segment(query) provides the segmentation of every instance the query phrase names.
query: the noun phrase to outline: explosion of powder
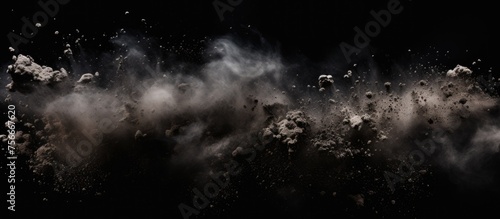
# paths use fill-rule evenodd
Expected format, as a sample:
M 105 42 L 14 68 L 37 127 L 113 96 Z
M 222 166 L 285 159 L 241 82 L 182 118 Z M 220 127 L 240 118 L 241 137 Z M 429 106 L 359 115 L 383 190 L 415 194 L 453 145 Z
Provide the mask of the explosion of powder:
M 496 158 L 500 149 L 499 100 L 495 93 L 485 93 L 470 68 L 459 65 L 452 69 L 432 69 L 430 74 L 424 74 L 424 68 L 413 68 L 414 77 L 382 82 L 370 79 L 359 66 L 349 70 L 341 79 L 330 75 L 312 75 L 319 80 L 317 85 L 296 84 L 289 76 L 287 65 L 276 51 L 257 50 L 240 45 L 227 38 L 211 41 L 208 62 L 200 66 L 185 68 L 173 65 L 166 70 L 151 67 L 143 51 L 135 46 L 113 56 L 112 66 L 91 74 L 80 70 L 71 50 L 65 51 L 72 65 L 58 70 L 37 64 L 37 58 L 20 54 L 15 56 L 7 71 L 12 79 L 4 102 L 16 104 L 20 113 L 15 120 L 22 124 L 15 136 L 20 156 L 27 160 L 31 173 L 46 193 L 75 193 L 85 197 L 106 196 L 114 182 L 146 178 L 157 182 L 150 185 L 164 188 L 163 192 L 182 190 L 183 194 L 173 196 L 175 200 L 167 200 L 176 210 L 179 203 L 191 204 L 193 188 L 203 188 L 215 173 L 221 172 L 231 182 L 209 200 L 220 209 L 203 212 L 209 216 L 231 208 L 236 199 L 250 195 L 242 186 L 256 187 L 269 193 L 271 198 L 291 208 L 321 208 L 329 204 L 335 205 L 331 211 L 355 215 L 396 214 L 384 206 L 430 196 L 428 187 L 435 178 L 432 172 L 446 172 L 450 177 L 471 187 L 493 188 L 498 181 L 498 174 L 486 161 Z M 418 164 L 407 168 L 415 169 L 406 175 L 401 168 L 402 158 L 416 148 L 415 139 L 430 139 L 438 144 L 434 153 L 427 157 L 420 156 Z M 398 204 L 403 216 L 413 215 L 417 210 Z M 240 166 L 239 174 L 232 174 L 226 167 L 232 161 Z M 385 177 L 388 172 L 404 180 L 399 185 Z M 492 80 L 488 86 L 496 87 L 498 82 Z M 129 39 L 124 37 L 115 39 L 118 43 Z M 307 202 L 323 204 L 311 207 Z M 320 194 L 311 198 L 305 194 Z M 8 136 L 2 135 L 3 142 Z

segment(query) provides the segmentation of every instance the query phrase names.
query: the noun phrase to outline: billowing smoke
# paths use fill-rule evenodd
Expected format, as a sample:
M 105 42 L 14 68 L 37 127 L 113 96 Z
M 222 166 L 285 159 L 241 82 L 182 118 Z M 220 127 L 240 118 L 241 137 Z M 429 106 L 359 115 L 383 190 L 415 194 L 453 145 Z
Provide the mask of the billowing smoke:
M 27 105 L 27 110 L 34 114 L 40 127 L 38 135 L 46 145 L 30 145 L 29 152 L 34 153 L 34 170 L 47 169 L 47 164 L 57 170 L 67 170 L 67 166 L 78 165 L 91 157 L 96 157 L 100 148 L 119 142 L 120 147 L 129 147 L 131 143 L 121 144 L 123 139 L 132 139 L 137 142 L 153 139 L 166 143 L 166 150 L 172 151 L 173 161 L 187 164 L 196 161 L 203 162 L 219 154 L 229 154 L 236 148 L 235 142 L 242 139 L 238 136 L 258 132 L 263 126 L 269 115 L 264 112 L 263 106 L 271 104 L 286 104 L 288 98 L 275 89 L 280 81 L 283 69 L 280 59 L 274 52 L 262 53 L 243 48 L 228 39 L 222 39 L 212 42 L 210 54 L 213 58 L 206 64 L 191 72 L 155 72 L 150 66 L 138 67 L 146 64 L 143 53 L 137 48 L 133 47 L 117 57 L 115 66 L 106 68 L 102 71 L 71 76 L 66 80 L 37 79 L 44 77 L 49 78 L 59 72 L 38 65 L 32 57 L 20 55 L 8 69 L 14 80 L 8 88 L 27 87 L 19 92 L 28 96 L 28 101 L 42 99 L 43 102 Z M 36 151 L 49 149 L 54 155 L 49 163 L 37 155 L 46 154 Z M 120 82 L 114 84 L 112 80 L 104 86 L 100 86 L 103 79 L 118 77 Z M 126 38 L 114 40 L 122 43 L 131 42 Z M 79 74 L 79 67 L 72 67 L 77 72 L 70 72 Z
M 499 142 L 499 134 L 500 129 L 495 125 L 485 122 L 485 124 L 470 124 L 473 125 L 478 125 L 478 127 L 467 129 L 468 134 L 461 131 L 457 133 L 467 136 L 467 138 L 460 137 L 456 135 L 454 136 L 456 140 L 450 140 L 444 144 L 442 157 L 440 156 L 443 167 L 452 174 L 451 177 L 458 183 L 467 187 L 492 187 L 496 184 L 495 177 L 498 177 L 495 166 L 492 166 L 490 163 L 495 161 L 495 156 L 497 156 L 500 148 Z
M 104 63 L 97 72 L 90 72 L 68 51 L 71 66 L 57 70 L 36 64 L 36 58 L 17 54 L 8 70 L 12 79 L 7 101 L 19 105 L 25 115 L 18 118 L 26 126 L 16 134 L 22 154 L 28 158 L 33 173 L 64 189 L 74 191 L 95 182 L 92 176 L 114 172 L 113 165 L 119 163 L 129 169 L 117 171 L 140 175 L 157 168 L 166 171 L 160 173 L 187 183 L 186 193 L 205 184 L 209 176 L 221 171 L 227 176 L 231 174 L 223 167 L 232 161 L 249 164 L 243 172 L 249 176 L 232 176 L 241 179 L 251 179 L 280 198 L 292 203 L 299 203 L 301 199 L 295 195 L 314 187 L 322 194 L 345 190 L 344 198 L 353 199 L 356 206 L 370 205 L 370 197 L 390 193 L 383 172 L 394 172 L 406 181 L 425 181 L 428 172 L 438 169 L 449 173 L 450 177 L 473 186 L 493 186 L 495 173 L 485 162 L 497 156 L 500 149 L 499 100 L 493 94 L 484 92 L 470 69 L 459 65 L 453 69 L 432 69 L 432 74 L 425 75 L 418 69 L 413 71 L 413 76 L 378 82 L 376 72 L 367 77 L 362 66 L 354 67 L 344 75 L 309 75 L 318 80 L 317 85 L 293 84 L 290 75 L 296 74 L 282 58 L 277 51 L 239 44 L 229 38 L 215 40 L 207 45 L 206 62 L 199 65 L 152 59 L 151 54 L 126 37 L 118 37 L 113 42 L 126 48 L 114 53 L 102 55 Z M 415 141 L 423 139 L 434 144 L 433 152 L 421 156 L 415 170 L 403 175 L 398 160 L 419 148 Z M 392 189 L 421 191 L 425 184 L 405 183 Z M 224 197 L 237 197 L 236 193 L 227 192 Z

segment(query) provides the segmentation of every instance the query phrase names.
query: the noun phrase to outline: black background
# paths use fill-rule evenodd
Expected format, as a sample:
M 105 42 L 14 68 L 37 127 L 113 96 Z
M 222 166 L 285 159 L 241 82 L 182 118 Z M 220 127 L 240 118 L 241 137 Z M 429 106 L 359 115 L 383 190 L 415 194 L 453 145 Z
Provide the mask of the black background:
M 30 54 L 51 63 L 50 55 L 60 56 L 66 43 L 72 43 L 77 36 L 84 35 L 89 41 L 81 44 L 88 50 L 99 50 L 96 45 L 105 43 L 112 34 L 123 28 L 129 32 L 139 32 L 150 37 L 163 38 L 157 42 L 165 46 L 184 44 L 184 48 L 191 48 L 195 51 L 203 49 L 198 43 L 193 45 L 206 37 L 215 38 L 230 34 L 250 43 L 257 36 L 261 36 L 272 45 L 279 48 L 282 55 L 290 57 L 299 56 L 315 62 L 331 62 L 339 66 L 345 66 L 346 62 L 339 49 L 340 42 L 344 41 L 351 44 L 355 35 L 353 28 L 357 26 L 363 29 L 366 23 L 373 20 L 370 14 L 371 10 L 379 11 L 387 8 L 387 1 L 293 1 L 244 1 L 231 12 L 224 12 L 224 21 L 220 21 L 211 1 L 148 1 L 109 3 L 98 1 L 79 1 L 73 0 L 60 8 L 55 20 L 51 20 L 30 40 L 30 44 L 20 46 L 20 52 Z M 489 3 L 448 1 L 440 3 L 402 0 L 403 12 L 393 16 L 390 25 L 382 29 L 381 33 L 372 39 L 370 46 L 362 51 L 368 54 L 382 55 L 383 60 L 396 61 L 410 49 L 421 54 L 450 51 L 450 66 L 459 63 L 466 65 L 479 58 L 495 66 L 499 44 L 496 30 L 495 7 Z M 2 8 L 2 16 L 7 15 L 7 19 L 2 19 L 2 35 L 6 36 L 11 31 L 19 33 L 23 24 L 20 19 L 24 16 L 31 20 L 31 16 L 41 8 L 34 2 L 20 1 L 10 1 L 8 6 Z M 5 36 L 2 41 L 3 54 L 2 61 L 8 60 L 8 40 Z M 189 60 L 199 60 L 200 54 L 187 55 Z M 64 40 L 60 37 L 72 33 L 74 38 Z M 147 26 L 139 21 L 146 18 Z M 58 36 L 53 34 L 56 30 L 62 33 Z M 131 13 L 125 16 L 125 10 Z M 77 28 L 81 34 L 75 33 Z M 108 37 L 101 37 L 105 33 Z
M 123 28 L 130 33 L 156 38 L 158 44 L 170 48 L 178 48 L 180 44 L 187 50 L 177 52 L 176 58 L 187 62 L 204 63 L 204 45 L 201 40 L 231 35 L 244 42 L 255 43 L 260 36 L 274 47 L 290 62 L 299 60 L 308 63 L 330 63 L 337 66 L 336 70 L 344 72 L 349 66 L 340 51 L 339 44 L 344 41 L 352 44 L 355 26 L 362 27 L 371 20 L 370 11 L 385 9 L 388 1 L 283 1 L 245 0 L 231 12 L 226 12 L 224 21 L 220 21 L 211 1 L 118 1 L 114 2 L 100 1 L 81 1 L 73 0 L 61 7 L 55 20 L 49 21 L 28 44 L 19 46 L 19 52 L 33 56 L 40 64 L 52 65 L 62 53 L 65 43 L 73 44 L 76 37 L 62 38 L 70 33 L 74 36 L 83 34 L 89 40 L 81 44 L 89 54 L 107 52 L 109 37 Z M 450 68 L 457 64 L 468 65 L 480 58 L 484 67 L 496 69 L 500 68 L 498 51 L 500 47 L 498 29 L 498 10 L 493 4 L 476 1 L 415 1 L 401 0 L 403 12 L 392 17 L 392 22 L 377 35 L 363 52 L 375 56 L 381 66 L 413 61 L 405 59 L 409 49 L 422 56 L 425 62 L 436 62 Z M 180 201 L 185 201 L 185 195 L 162 193 L 173 189 L 159 191 L 152 189 L 161 187 L 164 181 L 153 181 L 155 177 L 123 182 L 126 177 L 117 177 L 109 184 L 110 198 L 91 200 L 79 201 L 86 198 L 67 196 L 55 197 L 57 205 L 47 206 L 37 200 L 45 196 L 41 194 L 30 195 L 30 188 L 21 188 L 19 211 L 34 213 L 51 213 L 61 217 L 76 217 L 103 211 L 102 216 L 151 217 L 154 212 L 166 218 L 180 218 L 176 205 Z M 427 203 L 409 203 L 426 209 L 420 215 L 427 217 L 443 217 L 456 216 L 466 213 L 473 215 L 491 209 L 499 203 L 485 200 L 487 191 L 468 191 L 455 197 L 456 188 L 443 176 L 442 190 Z M 2 67 L 8 64 L 12 53 L 8 52 L 9 42 L 6 36 L 11 31 L 19 33 L 23 24 L 20 19 L 24 16 L 29 18 L 40 9 L 35 1 L 8 1 L 2 6 L 1 17 L 2 37 L 0 49 Z M 227 215 L 232 217 L 273 216 L 285 216 L 322 215 L 318 213 L 294 215 L 294 211 L 279 211 L 256 199 L 242 199 Z M 449 55 L 437 60 L 428 54 L 450 51 Z M 313 212 L 323 206 L 308 206 Z M 140 22 L 142 18 L 146 19 L 147 25 Z M 172 182 L 169 187 L 181 186 Z M 339 213 L 340 218 L 351 216 Z M 245 194 L 252 194 L 250 187 Z M 60 35 L 54 35 L 54 31 L 59 31 Z

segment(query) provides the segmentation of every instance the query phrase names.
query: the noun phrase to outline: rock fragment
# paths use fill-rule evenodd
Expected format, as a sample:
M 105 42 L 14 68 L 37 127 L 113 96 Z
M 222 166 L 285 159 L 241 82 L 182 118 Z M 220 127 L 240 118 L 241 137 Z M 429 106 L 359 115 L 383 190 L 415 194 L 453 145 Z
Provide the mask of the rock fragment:
M 331 75 L 320 75 L 318 79 L 318 83 L 320 88 L 325 88 L 325 89 L 329 87 L 334 84 L 333 76 Z
M 19 54 L 15 59 L 15 63 L 8 66 L 7 72 L 12 76 L 12 82 L 6 87 L 11 91 L 17 91 L 29 93 L 32 89 L 30 85 L 34 83 L 41 83 L 46 85 L 58 83 L 63 81 L 68 75 L 65 69 L 55 70 L 50 67 L 38 65 L 31 56 L 26 56 Z
M 77 83 L 90 83 L 92 80 L 94 76 L 94 75 L 90 73 L 87 73 L 83 74 L 79 80 L 78 79 Z
M 472 70 L 469 69 L 469 68 L 459 65 L 457 65 L 454 69 L 448 70 L 446 76 L 448 77 L 455 78 L 453 77 L 467 76 L 472 74 Z

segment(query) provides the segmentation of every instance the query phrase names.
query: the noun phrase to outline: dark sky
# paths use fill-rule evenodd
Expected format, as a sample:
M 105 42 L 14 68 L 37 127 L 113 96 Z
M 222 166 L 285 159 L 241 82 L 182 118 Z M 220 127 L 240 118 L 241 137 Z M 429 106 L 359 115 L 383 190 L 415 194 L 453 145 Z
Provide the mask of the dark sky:
M 105 3 L 101 1 L 81 1 L 73 0 L 65 5 L 61 5 L 54 20 L 50 20 L 28 43 L 20 45 L 20 52 L 33 55 L 38 54 L 49 60 L 50 55 L 60 55 L 67 40 L 60 40 L 63 35 L 70 33 L 76 38 L 76 29 L 88 39 L 97 38 L 84 44 L 85 48 L 93 51 L 106 50 L 95 46 L 106 42 L 111 34 L 124 27 L 130 33 L 135 32 L 158 38 L 162 37 L 160 44 L 178 45 L 183 44 L 184 48 L 200 49 L 200 45 L 189 42 L 197 42 L 205 37 L 213 38 L 229 34 L 237 35 L 241 40 L 251 42 L 261 36 L 273 46 L 277 47 L 284 56 L 301 56 L 313 61 L 325 62 L 333 60 L 340 64 L 347 64 L 338 45 L 343 41 L 352 44 L 355 34 L 353 28 L 357 26 L 363 29 L 367 23 L 375 19 L 369 14 L 371 10 L 378 11 L 386 9 L 389 0 L 381 1 L 286 1 L 242 0 L 239 5 L 233 6 L 224 0 L 219 0 L 233 9 L 224 13 L 224 21 L 220 20 L 211 0 L 199 1 L 195 0 L 187 1 L 121 1 L 115 4 Z M 452 62 L 468 62 L 473 59 L 481 58 L 485 62 L 489 61 L 496 66 L 496 51 L 499 47 L 498 34 L 494 33 L 496 28 L 495 7 L 490 4 L 453 1 L 437 4 L 436 2 L 400 0 L 403 10 L 399 15 L 393 15 L 388 26 L 381 28 L 380 34 L 372 38 L 369 47 L 362 52 L 382 54 L 389 60 L 396 59 L 408 50 L 430 52 L 428 47 L 434 47 L 438 50 L 451 52 L 453 58 Z M 25 16 L 32 21 L 32 15 L 41 10 L 35 1 L 10 1 L 8 7 L 2 7 L 2 14 L 7 15 L 7 20 L 3 19 L 2 30 L 2 62 L 10 57 L 7 49 L 9 45 L 7 34 L 12 31 L 19 33 L 23 25 L 21 18 Z M 56 30 L 61 32 L 60 36 L 53 35 Z M 139 20 L 146 19 L 147 26 Z M 109 37 L 102 37 L 103 33 L 107 33 Z M 125 11 L 131 12 L 125 16 Z

